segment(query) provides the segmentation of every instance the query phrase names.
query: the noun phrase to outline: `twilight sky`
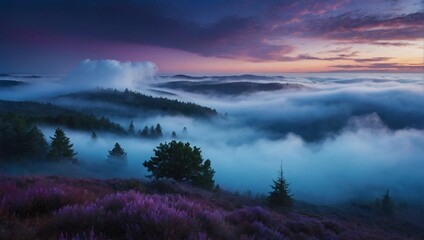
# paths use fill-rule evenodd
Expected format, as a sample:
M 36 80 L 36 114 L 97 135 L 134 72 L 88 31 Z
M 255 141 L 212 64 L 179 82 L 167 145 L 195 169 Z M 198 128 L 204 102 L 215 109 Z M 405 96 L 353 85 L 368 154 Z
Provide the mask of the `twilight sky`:
M 424 72 L 424 0 L 293 0 L 233 0 L 197 0 L 157 0 L 153 1 L 129 0 L 0 0 L 0 72 L 25 73 L 66 73 L 83 59 L 114 59 L 122 61 L 153 61 L 162 74 L 181 73 L 203 74 L 224 73 L 273 73 L 296 72 L 353 71 Z

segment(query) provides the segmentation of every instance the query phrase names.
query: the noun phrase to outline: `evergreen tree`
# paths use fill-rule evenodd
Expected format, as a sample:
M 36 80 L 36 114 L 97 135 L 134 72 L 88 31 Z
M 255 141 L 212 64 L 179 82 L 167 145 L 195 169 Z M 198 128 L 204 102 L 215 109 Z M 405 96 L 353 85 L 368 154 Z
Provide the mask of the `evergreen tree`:
M 141 132 L 140 135 L 143 137 L 148 137 L 149 135 L 149 130 L 148 126 L 145 126 Z
M 126 164 L 127 157 L 127 153 L 124 150 L 120 145 L 119 143 L 115 143 L 114 147 L 110 152 L 109 150 L 108 159 L 109 162 L 118 163 L 122 163 Z
M 381 206 L 384 213 L 388 214 L 392 214 L 394 209 L 394 205 L 391 197 L 390 194 L 389 190 L 387 190 L 384 195 L 381 201 Z
M 192 180 L 193 185 L 203 188 L 211 190 L 214 186 L 214 182 L 213 177 L 215 173 L 215 172 L 211 167 L 211 162 L 208 158 L 199 168 L 199 170 Z
M 268 198 L 267 198 L 269 206 L 273 208 L 285 209 L 289 209 L 293 206 L 293 202 L 292 195 L 290 192 L 289 185 L 284 178 L 283 174 L 282 165 L 278 174 L 278 175 L 277 179 L 273 180 L 273 185 L 271 185 L 273 191 L 270 192 Z
M 48 149 L 48 145 L 42 132 L 34 125 L 29 121 L 24 119 L 23 117 L 12 114 L 8 114 L 6 115 L 0 115 L 0 161 L 29 160 L 44 160 Z
M 177 138 L 177 135 L 175 131 L 173 131 L 171 135 L 172 138 L 175 139 Z
M 65 160 L 70 161 L 74 163 L 78 160 L 74 157 L 76 154 L 72 148 L 74 144 L 71 144 L 69 139 L 65 134 L 63 130 L 59 128 L 57 128 L 55 132 L 54 137 L 49 137 L 51 138 L 51 142 L 50 149 L 47 156 L 50 160 L 56 161 Z
M 93 131 L 91 135 L 91 139 L 93 140 L 97 140 L 98 137 L 96 133 Z
M 135 128 L 133 122 L 134 121 L 131 121 L 129 126 L 128 131 L 129 134 L 134 135 L 135 133 Z
M 215 172 L 211 167 L 211 163 L 210 160 L 203 161 L 201 154 L 201 150 L 194 146 L 193 149 L 187 141 L 187 143 L 172 141 L 173 142 L 162 144 L 162 143 L 154 149 L 155 155 L 148 161 L 144 161 L 143 166 L 152 174 L 147 177 L 153 177 L 157 179 L 164 178 L 171 178 L 180 182 L 189 182 L 196 186 L 208 189 L 212 189 L 214 185 L 213 177 Z
M 155 136 L 155 129 L 153 125 L 152 125 L 149 130 L 149 136 L 151 137 Z
M 155 128 L 155 135 L 156 137 L 160 137 L 163 136 L 162 132 L 162 128 L 160 124 L 158 123 Z

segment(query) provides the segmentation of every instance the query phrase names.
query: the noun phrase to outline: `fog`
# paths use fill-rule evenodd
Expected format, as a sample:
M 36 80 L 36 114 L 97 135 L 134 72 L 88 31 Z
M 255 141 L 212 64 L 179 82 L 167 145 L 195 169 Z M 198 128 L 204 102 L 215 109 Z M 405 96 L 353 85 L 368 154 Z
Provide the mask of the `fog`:
M 137 130 L 158 123 L 163 126 L 164 136 L 159 139 L 119 136 L 100 132 L 95 142 L 90 137 L 91 132 L 65 131 L 73 144 L 79 160 L 79 165 L 63 167 L 51 165 L 27 166 L 15 166 L 7 171 L 24 174 L 62 174 L 71 176 L 108 177 L 132 177 L 143 178 L 147 173 L 141 163 L 153 156 L 153 150 L 160 142 L 171 141 L 171 131 L 177 132 L 177 140 L 186 141 L 201 148 L 204 159 L 210 159 L 215 170 L 215 182 L 226 190 L 243 192 L 249 190 L 255 193 L 266 194 L 282 163 L 285 178 L 290 184 L 295 199 L 316 203 L 328 204 L 355 199 L 372 200 L 383 195 L 389 188 L 394 200 L 421 201 L 424 193 L 424 111 L 424 93 L 422 76 L 414 74 L 289 74 L 279 81 L 305 84 L 309 89 L 297 90 L 282 90 L 227 97 L 195 94 L 172 89 L 159 89 L 177 94 L 173 98 L 215 108 L 222 116 L 210 119 L 199 119 L 182 116 L 172 116 L 161 114 L 128 118 L 131 114 L 112 118 L 126 127 L 132 119 Z M 127 88 L 153 95 L 160 93 L 151 91 L 152 83 L 175 80 L 169 77 L 163 78 L 155 74 L 156 68 L 153 63 L 122 63 L 110 60 L 98 61 L 86 60 L 55 84 L 64 86 L 79 85 L 73 91 L 86 90 L 98 87 Z M 119 142 L 128 154 L 128 165 L 120 168 L 106 163 L 107 151 L 112 149 L 115 142 Z M 37 85 L 34 81 L 30 87 L 11 90 L 6 94 L 0 92 L 0 99 L 44 98 L 43 94 L 34 94 Z M 53 135 L 55 126 L 41 126 L 46 138 Z M 57 89 L 53 88 L 48 92 L 49 96 L 56 93 Z M 187 126 L 187 133 L 181 130 Z M 121 111 L 128 111 L 123 106 Z M 68 101 L 67 106 L 73 105 Z
M 0 76 L 0 80 L 8 80 L 21 81 L 30 84 L 22 86 L 18 86 L 11 89 L 4 89 L 0 88 L 0 99 L 15 100 L 27 100 L 40 99 L 48 97 L 52 97 L 63 94 L 94 89 L 98 87 L 104 88 L 129 89 L 136 89 L 154 79 L 157 69 L 156 65 L 151 62 L 121 62 L 109 59 L 103 60 L 94 60 L 86 59 L 79 64 L 67 74 L 63 76 L 45 75 L 12 75 Z

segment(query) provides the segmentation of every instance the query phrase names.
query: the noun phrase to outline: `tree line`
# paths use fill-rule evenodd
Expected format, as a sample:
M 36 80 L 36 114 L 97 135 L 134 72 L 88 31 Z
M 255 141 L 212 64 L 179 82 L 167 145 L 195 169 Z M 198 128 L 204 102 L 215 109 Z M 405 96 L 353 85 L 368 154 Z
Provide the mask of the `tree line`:
M 134 91 L 127 89 L 123 92 L 116 89 L 99 89 L 95 91 L 75 93 L 66 95 L 65 97 L 94 101 L 98 101 L 121 105 L 124 106 L 146 111 L 159 111 L 174 115 L 180 115 L 199 117 L 212 117 L 218 114 L 216 110 L 196 104 L 195 103 L 179 101 L 175 99 L 173 100 L 167 98 L 150 96 Z

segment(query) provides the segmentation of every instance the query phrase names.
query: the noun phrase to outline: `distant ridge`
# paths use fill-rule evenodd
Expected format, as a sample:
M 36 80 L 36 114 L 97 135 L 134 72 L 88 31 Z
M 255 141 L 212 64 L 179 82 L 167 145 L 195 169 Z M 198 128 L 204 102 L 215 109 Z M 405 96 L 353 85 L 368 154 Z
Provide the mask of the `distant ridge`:
M 250 74 L 236 75 L 216 76 L 193 76 L 181 74 L 177 75 L 169 76 L 166 76 L 166 78 L 174 78 L 192 80 L 211 80 L 218 81 L 235 80 L 233 81 L 242 80 L 277 80 L 285 78 L 284 76 L 272 76 L 256 75 Z
M 114 89 L 99 89 L 95 91 L 88 91 L 69 94 L 57 97 L 56 99 L 64 99 L 79 100 L 99 102 L 107 103 L 131 108 L 136 112 L 160 112 L 172 115 L 180 115 L 196 117 L 203 117 L 207 118 L 219 115 L 215 109 L 214 109 L 189 102 L 185 102 L 162 97 L 157 97 L 149 96 L 139 92 L 129 90 L 121 91 Z
M 3 88 L 9 88 L 14 87 L 27 85 L 28 83 L 26 82 L 14 80 L 0 80 L 0 89 Z
M 274 91 L 288 89 L 296 90 L 305 89 L 309 88 L 301 84 L 293 83 L 267 82 L 239 81 L 224 82 L 208 80 L 209 81 L 172 81 L 164 83 L 156 84 L 154 86 L 162 88 L 173 89 L 177 89 L 189 92 L 196 93 L 204 94 L 223 95 L 236 95 L 267 91 Z

